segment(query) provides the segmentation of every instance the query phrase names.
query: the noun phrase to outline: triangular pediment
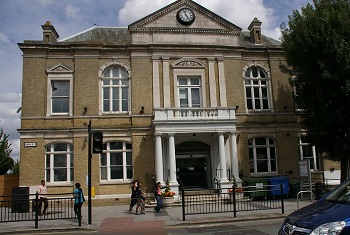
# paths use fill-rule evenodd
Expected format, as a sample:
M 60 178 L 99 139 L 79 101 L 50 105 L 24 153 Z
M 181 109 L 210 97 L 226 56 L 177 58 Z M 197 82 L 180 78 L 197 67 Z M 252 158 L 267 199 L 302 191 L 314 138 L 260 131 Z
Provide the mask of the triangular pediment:
M 150 33 L 154 34 L 158 33 L 165 34 L 185 34 L 214 35 L 239 36 L 242 29 L 199 4 L 191 0 L 178 0 L 145 17 L 129 25 L 130 34 L 146 33 Z M 178 10 L 188 8 L 194 12 L 195 20 L 189 25 L 185 25 L 180 22 L 177 17 Z
M 66 66 L 62 64 L 58 64 L 50 68 L 46 69 L 46 72 L 49 73 L 73 73 L 73 70 Z

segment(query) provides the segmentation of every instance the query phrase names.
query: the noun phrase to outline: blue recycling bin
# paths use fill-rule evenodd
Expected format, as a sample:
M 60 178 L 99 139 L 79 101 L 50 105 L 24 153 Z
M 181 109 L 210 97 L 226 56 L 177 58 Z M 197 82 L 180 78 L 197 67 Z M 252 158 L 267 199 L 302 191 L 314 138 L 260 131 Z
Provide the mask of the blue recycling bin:
M 277 177 L 269 178 L 268 180 L 271 187 L 271 191 L 269 192 L 269 196 L 273 197 L 277 196 L 281 196 L 282 193 L 285 197 L 289 195 L 289 181 L 288 177 L 280 176 L 282 177 Z M 282 183 L 282 192 L 281 192 L 280 188 Z

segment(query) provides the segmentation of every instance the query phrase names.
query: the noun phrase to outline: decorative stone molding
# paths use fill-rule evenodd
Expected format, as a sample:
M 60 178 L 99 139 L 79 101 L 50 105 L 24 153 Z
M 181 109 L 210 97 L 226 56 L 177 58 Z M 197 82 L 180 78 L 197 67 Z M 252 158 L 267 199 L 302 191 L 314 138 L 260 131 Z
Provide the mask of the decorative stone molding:
M 74 71 L 67 66 L 66 66 L 62 64 L 57 64 L 59 65 L 56 65 L 50 68 L 46 69 L 46 71 L 48 74 L 52 74 L 56 73 L 60 74 L 65 73 L 73 73 Z
M 267 66 L 262 63 L 255 61 L 252 62 L 247 64 L 243 69 L 242 74 L 243 72 L 243 77 L 245 77 L 245 73 L 248 68 L 253 67 L 259 67 L 263 69 L 267 74 L 268 79 L 269 78 L 271 77 L 270 70 Z
M 106 69 L 107 68 L 111 66 L 115 65 L 123 67 L 127 71 L 129 79 L 131 76 L 131 74 L 130 67 L 125 63 L 124 62 L 113 59 L 114 60 L 110 62 L 106 62 L 103 66 L 100 67 L 99 72 L 99 77 L 101 78 L 103 77 L 103 73 Z
M 195 68 L 202 69 L 206 67 L 206 65 L 199 60 L 192 58 L 185 58 L 176 61 L 172 64 L 172 68 Z

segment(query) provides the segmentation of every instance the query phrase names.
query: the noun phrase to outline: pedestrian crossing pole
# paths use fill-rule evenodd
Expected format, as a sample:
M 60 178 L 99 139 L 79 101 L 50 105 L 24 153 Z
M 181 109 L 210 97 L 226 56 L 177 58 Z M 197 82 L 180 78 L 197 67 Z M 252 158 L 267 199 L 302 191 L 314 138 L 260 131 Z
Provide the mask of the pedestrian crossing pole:
M 88 181 L 87 179 L 88 183 L 88 224 L 91 225 L 92 223 L 92 217 L 91 219 L 92 212 L 91 205 L 92 207 L 91 200 L 91 167 L 92 155 L 91 138 L 92 134 L 91 129 L 91 118 L 90 118 L 88 126 Z

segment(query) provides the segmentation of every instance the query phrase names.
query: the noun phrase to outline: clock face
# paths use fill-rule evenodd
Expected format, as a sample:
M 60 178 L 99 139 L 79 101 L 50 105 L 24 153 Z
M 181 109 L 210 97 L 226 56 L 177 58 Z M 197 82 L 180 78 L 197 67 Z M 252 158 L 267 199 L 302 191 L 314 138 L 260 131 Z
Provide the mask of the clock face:
M 195 19 L 195 15 L 193 11 L 191 9 L 187 8 L 181 8 L 177 13 L 177 18 L 180 23 L 184 25 L 189 25 L 193 23 Z

